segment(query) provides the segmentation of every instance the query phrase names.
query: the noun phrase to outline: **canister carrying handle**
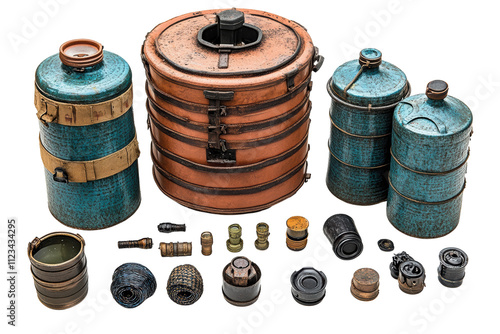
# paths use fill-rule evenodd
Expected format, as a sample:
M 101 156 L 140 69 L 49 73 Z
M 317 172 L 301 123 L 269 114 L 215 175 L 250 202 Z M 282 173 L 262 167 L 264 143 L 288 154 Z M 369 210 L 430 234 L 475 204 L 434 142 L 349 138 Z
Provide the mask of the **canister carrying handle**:
M 109 121 L 117 118 L 123 115 L 132 107 L 133 95 L 132 85 L 122 94 L 113 99 L 98 103 L 92 104 L 84 104 L 66 103 L 53 100 L 43 95 L 35 83 L 35 106 L 37 110 L 37 117 L 46 127 L 51 123 L 56 123 L 68 126 L 85 126 Z
M 424 175 L 445 175 L 453 172 L 463 167 L 467 162 L 469 158 L 470 154 L 470 147 L 468 150 L 466 158 L 460 165 L 448 171 L 442 172 L 424 172 L 415 170 L 410 168 L 411 167 L 406 166 L 399 161 L 394 155 L 391 146 L 390 151 L 390 153 L 395 162 L 402 167 L 407 170 L 414 173 Z
M 331 87 L 332 78 L 330 78 L 327 83 L 327 90 L 331 98 L 336 102 L 342 104 L 347 107 L 353 109 L 364 111 L 373 112 L 383 111 L 393 109 L 402 101 L 398 101 L 389 105 L 383 106 L 372 107 L 370 103 L 367 107 L 352 104 L 345 101 L 335 94 Z M 407 80 L 405 88 L 406 92 L 404 95 L 403 99 L 409 97 L 411 93 L 411 85 Z
M 378 169 L 386 167 L 390 165 L 390 163 L 388 163 L 381 165 L 372 167 L 358 166 L 352 165 L 344 162 L 334 155 L 330 148 L 330 145 L 328 141 L 328 148 L 331 155 L 333 157 L 340 163 L 349 167 L 361 169 L 371 170 Z
M 445 204 L 454 200 L 463 194 L 464 191 L 466 187 L 466 181 L 464 178 L 464 184 L 462 188 L 458 194 L 449 199 L 443 201 L 435 202 L 428 202 L 416 200 L 408 197 L 400 193 L 393 185 L 391 181 L 390 174 L 388 178 L 388 179 L 390 187 L 400 196 L 409 201 L 420 204 L 433 205 L 438 205 Z
M 367 139 L 374 139 L 386 137 L 391 135 L 391 132 L 390 132 L 386 134 L 370 136 L 365 136 L 353 134 L 346 131 L 342 129 L 337 125 L 336 125 L 331 116 L 331 113 L 329 116 L 332 126 L 333 126 L 338 130 L 343 133 L 349 136 L 358 138 Z
M 57 158 L 48 152 L 39 139 L 39 141 L 42 160 L 44 165 L 47 170 L 53 172 L 53 177 L 54 181 L 63 183 L 74 182 L 83 183 L 106 178 L 119 173 L 131 166 L 138 158 L 140 153 L 136 134 L 134 138 L 127 146 L 113 153 L 102 158 L 88 161 L 71 161 Z

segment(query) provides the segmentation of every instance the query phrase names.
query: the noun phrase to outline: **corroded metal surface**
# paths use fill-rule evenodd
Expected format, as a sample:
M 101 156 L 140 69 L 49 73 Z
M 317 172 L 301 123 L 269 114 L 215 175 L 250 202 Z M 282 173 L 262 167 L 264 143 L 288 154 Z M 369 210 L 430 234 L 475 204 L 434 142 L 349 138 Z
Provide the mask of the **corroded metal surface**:
M 398 102 L 410 94 L 410 86 L 404 73 L 398 68 L 390 63 L 383 61 L 381 52 L 375 49 L 362 49 L 359 60 L 353 60 L 338 67 L 326 87 L 332 99 L 330 111 L 331 132 L 328 146 L 330 153 L 326 182 L 329 190 L 337 197 L 346 202 L 359 205 L 371 205 L 384 201 L 387 197 L 388 184 L 386 178 L 388 170 L 390 157 L 389 153 L 392 121 L 392 114 Z
M 238 252 L 242 250 L 243 246 L 243 241 L 241 238 L 242 233 L 242 229 L 240 225 L 238 224 L 233 224 L 228 227 L 229 239 L 227 239 L 226 244 L 227 249 L 231 252 Z
M 286 235 L 286 244 L 288 248 L 294 251 L 299 251 L 305 248 L 307 244 L 308 232 L 309 222 L 306 218 L 299 216 L 294 216 L 287 219 L 286 224 L 287 228 Z
M 266 12 L 244 9 L 210 10 L 183 15 L 160 24 L 147 35 L 141 52 L 146 71 L 149 121 L 153 141 L 152 150 L 155 181 L 163 193 L 181 204 L 197 210 L 226 214 L 253 212 L 267 208 L 295 194 L 309 177 L 306 166 L 311 105 L 309 99 L 312 72 L 320 69 L 323 58 L 319 54 L 306 30 L 297 23 Z
M 53 309 L 67 309 L 79 303 L 86 297 L 88 289 L 88 278 L 86 260 L 84 249 L 85 243 L 81 235 L 64 232 L 54 232 L 46 235 L 40 238 L 35 238 L 28 246 L 28 256 L 30 260 L 32 273 L 39 300 L 46 306 Z
M 256 230 L 257 238 L 254 243 L 256 248 L 260 250 L 265 250 L 269 247 L 269 243 L 268 238 L 270 234 L 269 231 L 269 225 L 265 223 L 258 223 L 256 227 Z
M 113 53 L 104 50 L 96 43 L 83 40 L 80 44 L 71 43 L 63 45 L 61 51 L 68 54 L 61 58 L 71 66 L 63 64 L 59 54 L 48 57 L 36 68 L 35 83 L 40 107 L 53 101 L 57 101 L 57 106 L 47 106 L 45 115 L 39 113 L 40 142 L 46 152 L 57 159 L 75 162 L 86 162 L 87 175 L 93 176 L 93 162 L 111 155 L 133 142 L 136 135 L 132 106 L 132 74 L 129 66 L 124 59 Z M 112 226 L 130 217 L 138 208 L 141 200 L 139 182 L 138 163 L 136 159 L 127 168 L 108 177 L 88 182 L 71 182 L 71 177 L 62 165 L 53 170 L 45 170 L 49 209 L 55 218 L 64 224 L 77 229 L 100 229 Z M 47 116 L 59 118 L 56 122 L 47 121 Z M 82 43 L 89 47 L 85 49 L 80 48 Z M 118 96 L 127 96 L 122 101 Z M 76 125 L 83 120 L 85 125 Z M 105 170 L 114 170 L 112 166 Z
M 237 306 L 247 306 L 253 304 L 258 299 L 261 289 L 260 283 L 261 275 L 260 267 L 256 264 L 245 257 L 236 257 L 227 265 L 223 268 L 223 280 L 222 291 L 225 299 L 231 304 Z
M 192 243 L 190 242 L 174 242 L 166 243 L 162 242 L 159 247 L 160 251 L 162 257 L 170 257 L 187 256 L 191 256 L 192 254 Z
M 393 120 L 393 129 L 391 153 L 392 157 L 390 168 L 389 189 L 387 208 L 387 218 L 399 230 L 408 235 L 421 238 L 434 238 L 443 236 L 454 230 L 459 223 L 469 152 L 469 143 L 472 132 L 472 113 L 464 103 L 453 97 L 447 96 L 448 86 L 444 81 L 437 80 L 429 83 L 426 94 L 412 96 L 402 101 L 395 110 Z
M 212 254 L 213 237 L 211 232 L 206 231 L 202 233 L 200 238 L 201 246 L 202 246 L 201 253 L 206 256 L 208 256 Z

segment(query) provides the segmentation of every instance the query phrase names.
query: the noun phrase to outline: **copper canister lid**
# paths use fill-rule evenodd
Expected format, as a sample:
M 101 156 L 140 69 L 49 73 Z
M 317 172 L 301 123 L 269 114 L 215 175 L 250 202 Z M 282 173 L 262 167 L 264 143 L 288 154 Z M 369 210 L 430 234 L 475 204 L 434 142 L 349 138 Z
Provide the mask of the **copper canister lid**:
M 61 62 L 65 65 L 77 68 L 81 68 L 93 66 L 99 63 L 103 60 L 103 46 L 98 42 L 88 39 L 74 39 L 76 40 L 71 40 L 64 43 L 60 46 L 59 55 Z
M 354 297 L 360 300 L 365 301 L 370 301 L 374 299 L 378 296 L 379 292 L 379 274 L 374 270 L 370 268 L 363 268 L 358 270 L 354 273 L 351 285 L 351 292 Z

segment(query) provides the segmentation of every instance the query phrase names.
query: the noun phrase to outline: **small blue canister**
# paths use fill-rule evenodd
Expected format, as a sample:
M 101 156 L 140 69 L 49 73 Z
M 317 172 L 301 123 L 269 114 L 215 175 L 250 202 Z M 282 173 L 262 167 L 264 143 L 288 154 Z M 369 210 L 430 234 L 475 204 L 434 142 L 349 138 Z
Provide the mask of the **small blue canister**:
M 134 213 L 140 204 L 140 195 L 137 159 L 139 155 L 139 151 L 133 117 L 132 104 L 132 77 L 130 68 L 126 61 L 117 55 L 103 50 L 102 45 L 94 41 L 81 39 L 67 42 L 62 45 L 59 53 L 44 60 L 36 70 L 35 104 L 40 125 L 40 145 L 41 155 L 45 170 L 49 208 L 54 217 L 62 223 L 74 228 L 91 230 L 105 228 L 116 224 L 126 219 Z
M 448 85 L 443 81 L 437 80 L 429 83 L 425 94 L 411 96 L 400 103 L 394 112 L 389 183 L 390 182 L 387 206 L 387 218 L 399 230 L 408 235 L 421 238 L 432 238 L 444 236 L 454 230 L 459 222 L 463 193 L 465 186 L 465 176 L 469 154 L 469 143 L 472 132 L 472 113 L 464 103 L 454 97 L 448 96 Z
M 390 63 L 383 61 L 381 51 L 374 49 L 362 49 L 359 60 L 353 60 L 346 63 L 337 68 L 327 85 L 327 89 L 332 99 L 330 111 L 331 131 L 329 146 L 330 155 L 326 181 L 329 190 L 337 197 L 346 202 L 361 205 L 369 205 L 378 203 L 386 200 L 388 188 L 387 173 L 389 168 L 390 156 L 389 152 L 391 139 L 392 116 L 394 109 L 399 102 L 410 94 L 410 86 L 404 73 L 398 68 Z

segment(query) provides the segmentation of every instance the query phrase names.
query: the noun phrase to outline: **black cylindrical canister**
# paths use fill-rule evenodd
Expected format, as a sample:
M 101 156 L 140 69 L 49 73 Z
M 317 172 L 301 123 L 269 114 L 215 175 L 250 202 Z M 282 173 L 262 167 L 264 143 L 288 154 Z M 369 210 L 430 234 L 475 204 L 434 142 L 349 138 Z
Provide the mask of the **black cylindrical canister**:
M 224 297 L 230 304 L 237 306 L 247 306 L 253 304 L 258 299 L 261 289 L 260 281 L 261 275 L 260 267 L 245 257 L 237 257 L 224 267 L 223 274 L 223 282 L 222 289 Z
M 460 249 L 453 247 L 449 247 L 442 250 L 439 255 L 440 264 L 438 268 L 438 279 L 440 283 L 447 287 L 451 287 L 452 288 L 461 286 L 465 275 L 465 268 L 468 262 L 468 257 L 466 253 Z
M 31 264 L 31 270 L 39 300 L 46 306 L 53 309 L 67 309 L 79 303 L 86 297 L 88 289 L 88 278 L 86 260 L 84 249 L 85 241 L 80 235 L 64 232 L 56 232 L 45 235 L 41 238 L 35 238 L 28 246 L 28 254 Z
M 333 251 L 340 259 L 347 260 L 353 259 L 360 255 L 363 249 L 362 241 L 354 223 L 354 221 L 350 216 L 343 214 L 338 214 L 330 217 L 325 223 L 323 227 L 323 230 L 333 247 Z

